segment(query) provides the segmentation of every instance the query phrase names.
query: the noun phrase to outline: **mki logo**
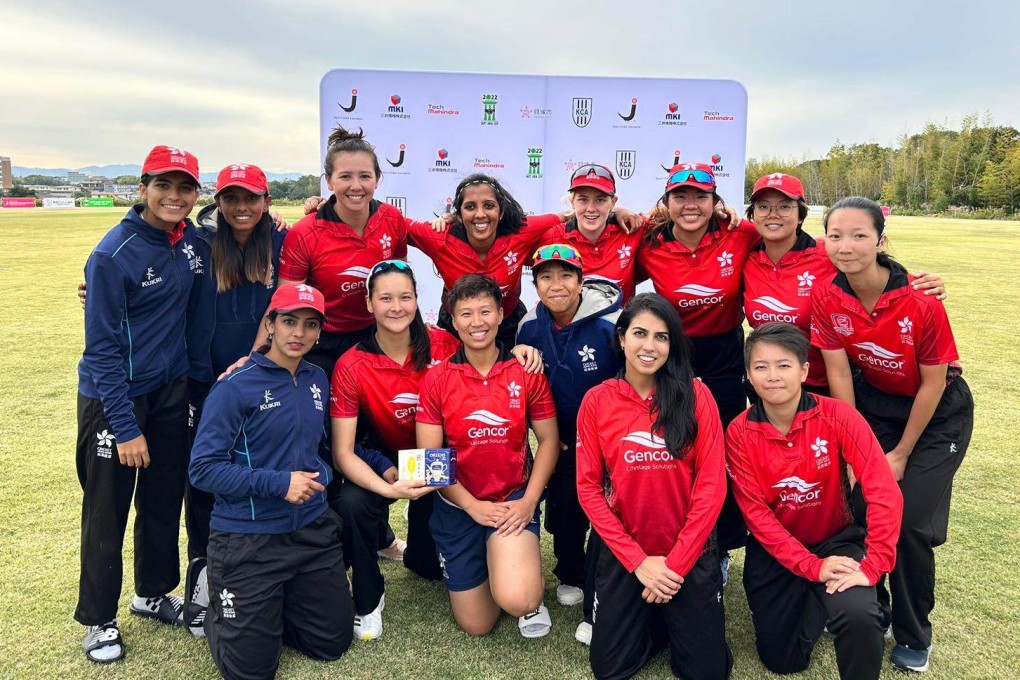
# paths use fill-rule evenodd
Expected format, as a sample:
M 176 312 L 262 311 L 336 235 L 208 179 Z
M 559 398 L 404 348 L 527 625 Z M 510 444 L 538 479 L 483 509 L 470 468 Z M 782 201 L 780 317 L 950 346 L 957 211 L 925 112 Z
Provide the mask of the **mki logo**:
M 592 98 L 573 98 L 572 118 L 575 126 L 582 128 L 586 127 L 591 120 L 592 114 L 593 102 Z
M 396 94 L 390 96 L 390 98 L 391 104 L 395 106 L 400 104 L 401 100 L 400 96 Z
M 387 107 L 387 112 L 382 114 L 381 117 L 390 118 L 408 119 L 411 118 L 410 114 L 404 113 L 404 107 L 401 103 L 401 98 L 399 94 L 392 94 L 389 99 L 390 103 Z
M 626 115 L 618 112 L 618 116 L 623 120 L 628 122 L 633 120 L 636 116 L 637 98 L 632 98 L 631 102 L 631 106 L 628 114 Z
M 348 113 L 352 112 L 356 109 L 357 103 L 358 90 L 356 88 L 351 90 L 351 100 L 349 105 L 345 107 L 342 103 L 338 103 L 338 106 L 344 111 Z
M 687 126 L 687 122 L 683 118 L 682 114 L 679 111 L 680 107 L 677 103 L 672 102 L 667 105 L 667 113 L 665 113 L 663 119 L 659 121 L 658 125 L 683 126 Z
M 671 103 L 668 105 L 668 109 L 670 113 L 676 113 L 679 107 L 676 103 Z
M 674 153 L 674 157 L 673 161 L 670 166 L 660 165 L 661 168 L 668 173 L 672 168 L 680 163 L 681 154 L 681 150 L 675 148 Z
M 622 180 L 630 179 L 634 174 L 636 167 L 636 150 L 616 150 L 616 168 L 617 176 Z
M 388 158 L 386 158 L 388 164 L 394 168 L 402 166 L 404 162 L 405 158 L 406 145 L 402 143 L 399 146 L 399 151 L 397 160 L 393 161 Z
M 498 101 L 498 95 L 494 94 L 484 94 L 482 98 L 483 108 L 483 118 L 481 124 L 484 125 L 498 125 L 496 114 L 496 108 Z
M 434 166 L 428 170 L 431 172 L 436 172 L 455 173 L 459 170 L 452 165 L 452 160 L 450 157 L 450 153 L 444 148 L 437 149 L 437 158 L 434 162 Z

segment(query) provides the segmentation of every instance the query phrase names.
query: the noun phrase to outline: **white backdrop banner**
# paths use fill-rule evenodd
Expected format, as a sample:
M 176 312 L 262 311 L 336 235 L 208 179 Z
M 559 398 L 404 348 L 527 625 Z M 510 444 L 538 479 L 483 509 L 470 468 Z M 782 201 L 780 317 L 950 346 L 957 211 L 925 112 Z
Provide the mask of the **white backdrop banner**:
M 713 164 L 721 197 L 739 210 L 743 200 L 748 94 L 739 82 L 727 80 L 512 75 L 336 69 L 327 72 L 320 83 L 321 141 L 320 158 L 324 158 L 327 136 L 337 123 L 352 131 L 362 128 L 379 155 L 384 177 L 375 196 L 396 206 L 411 219 L 429 220 L 447 210 L 458 182 L 471 173 L 482 172 L 500 179 L 529 214 L 564 211 L 570 175 L 580 164 L 599 163 L 616 172 L 619 206 L 646 212 L 662 194 L 667 170 L 677 162 L 703 162 Z M 432 264 L 413 248 L 409 257 L 418 277 L 420 306 L 427 321 L 435 321 L 442 287 L 440 279 L 427 276 Z M 536 299 L 529 272 L 524 274 L 524 299 L 530 308 Z

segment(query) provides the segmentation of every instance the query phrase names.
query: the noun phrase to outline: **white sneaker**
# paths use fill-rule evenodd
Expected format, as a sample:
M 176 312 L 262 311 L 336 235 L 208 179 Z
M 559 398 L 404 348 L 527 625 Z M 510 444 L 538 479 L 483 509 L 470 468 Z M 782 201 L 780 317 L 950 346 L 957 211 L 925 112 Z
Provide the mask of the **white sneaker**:
M 575 633 L 575 639 L 579 642 L 590 647 L 592 636 L 592 624 L 582 621 L 577 627 Z
M 376 609 L 368 614 L 360 616 L 355 614 L 353 628 L 355 638 L 367 641 L 370 641 L 381 637 L 383 633 L 383 627 L 382 614 L 385 603 L 385 595 L 383 595 Z
M 575 606 L 582 603 L 584 599 L 583 589 L 577 587 L 563 584 L 557 586 L 556 594 L 557 600 L 560 605 L 567 606 Z

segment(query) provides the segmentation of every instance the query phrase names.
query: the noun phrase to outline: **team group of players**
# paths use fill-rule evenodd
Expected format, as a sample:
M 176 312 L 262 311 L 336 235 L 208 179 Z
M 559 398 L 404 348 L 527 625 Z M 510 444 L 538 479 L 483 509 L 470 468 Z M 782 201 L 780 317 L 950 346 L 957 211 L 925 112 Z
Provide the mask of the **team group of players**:
M 86 264 L 85 349 L 79 370 L 77 466 L 84 494 L 78 621 L 87 626 L 83 647 L 89 660 L 109 664 L 126 653 L 117 621 L 124 534 L 131 500 L 135 501 L 135 613 L 205 635 L 223 677 L 273 677 L 284 643 L 315 659 L 338 659 L 353 641 L 382 636 L 385 587 L 377 551 L 396 545 L 387 517 L 395 499 L 409 499 L 405 567 L 424 578 L 444 580 L 456 623 L 469 635 L 487 635 L 505 610 L 528 639 L 550 632 L 539 540 L 540 502 L 553 540 L 557 601 L 585 612 L 574 636 L 590 646 L 591 671 L 599 678 L 630 678 L 665 646 L 678 677 L 726 678 L 734 665 L 725 637 L 723 591 L 731 549 L 745 548 L 743 575 L 761 662 L 778 674 L 803 671 L 824 628 L 833 635 L 841 678 L 878 678 L 888 634 L 896 638 L 889 660 L 900 670 L 926 671 L 931 650 L 935 547 L 946 540 L 952 480 L 970 441 L 974 406 L 961 372 L 938 276 L 913 276 L 886 254 L 885 218 L 876 203 L 854 196 L 831 206 L 818 241 L 801 230 L 808 211 L 802 184 L 791 175 L 769 175 L 756 182 L 744 221 L 723 208 L 710 165 L 679 164 L 670 171 L 660 203 L 648 218 L 617 207 L 615 177 L 602 165 L 582 165 L 570 179 L 571 214 L 529 216 L 494 177 L 471 174 L 455 188 L 454 221 L 416 222 L 373 197 L 382 173 L 374 149 L 362 136 L 337 128 L 329 139 L 324 169 L 331 195 L 286 233 L 274 227 L 266 178 L 255 165 L 231 165 L 219 172 L 215 202 L 189 221 L 200 183 L 196 158 L 180 148 L 155 147 L 143 165 L 140 203 L 99 243 Z M 438 490 L 397 478 L 397 450 L 442 445 L 458 450 L 458 483 Z M 408 243 L 428 254 L 445 283 L 439 327 L 426 326 L 418 309 L 416 278 L 406 260 Z M 180 510 L 185 499 L 189 557 L 184 598 L 177 597 Z M 524 266 L 530 264 L 540 303 L 528 312 L 520 300 Z M 635 284 L 647 278 L 657 292 L 635 295 Z M 742 319 L 754 329 L 745 343 Z

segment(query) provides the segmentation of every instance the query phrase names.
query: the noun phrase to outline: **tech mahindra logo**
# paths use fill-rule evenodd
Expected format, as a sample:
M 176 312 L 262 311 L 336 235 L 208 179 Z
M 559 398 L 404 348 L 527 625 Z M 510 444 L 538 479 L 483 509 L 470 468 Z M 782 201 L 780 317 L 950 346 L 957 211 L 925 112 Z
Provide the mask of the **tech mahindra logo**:
M 714 304 L 722 303 L 726 295 L 719 295 L 723 289 L 706 287 L 698 284 L 687 284 L 675 290 L 674 292 L 697 298 L 693 300 L 679 300 L 677 305 L 681 308 L 690 308 Z
M 351 90 L 351 100 L 349 106 L 345 106 L 341 103 L 338 103 L 338 106 L 344 111 L 348 113 L 352 112 L 356 109 L 357 103 L 358 90 L 356 88 Z
M 819 502 L 821 491 L 820 482 L 813 483 L 809 483 L 796 476 L 790 476 L 782 479 L 771 488 L 784 489 L 789 489 L 786 491 L 780 491 L 780 500 L 787 503 L 797 504 L 808 503 L 813 501 Z
M 356 279 L 355 281 L 346 281 L 341 284 L 340 288 L 342 292 L 346 293 L 365 289 L 365 282 L 370 273 L 370 268 L 359 266 L 355 266 L 340 272 L 338 276 Z
M 389 402 L 399 407 L 393 411 L 394 415 L 398 420 L 402 420 L 415 414 L 419 400 L 419 395 L 414 393 L 404 392 L 406 393 L 399 393 Z
M 758 310 L 754 310 L 751 315 L 752 319 L 761 322 L 768 322 L 772 321 L 796 324 L 799 314 L 795 314 L 797 308 L 788 305 L 771 296 L 763 296 L 753 300 L 753 302 L 772 311 L 770 312 L 765 312 Z
M 904 361 L 896 361 L 902 354 L 893 352 L 882 347 L 873 342 L 865 342 L 863 343 L 855 343 L 853 346 L 866 351 L 857 355 L 857 358 L 862 362 L 877 368 L 895 371 L 903 371 Z
M 621 438 L 621 441 L 629 442 L 638 446 L 639 450 L 628 449 L 624 453 L 624 460 L 628 463 L 670 462 L 675 460 L 666 449 L 665 440 L 647 431 L 634 431 Z
M 467 436 L 475 440 L 487 438 L 506 438 L 509 430 L 508 424 L 510 420 L 501 417 L 489 411 L 483 409 L 479 409 L 464 417 L 463 419 L 475 421 L 482 423 L 486 427 L 470 427 L 467 431 Z
M 628 114 L 626 115 L 618 112 L 618 116 L 624 121 L 630 122 L 636 117 L 637 98 L 632 98 L 631 102 L 631 106 Z
M 681 150 L 675 148 L 674 153 L 674 158 L 672 163 L 670 166 L 660 165 L 663 170 L 668 173 L 672 168 L 680 163 L 681 154 Z
M 405 158 L 406 145 L 402 143 L 399 146 L 399 152 L 397 160 L 393 161 L 388 158 L 386 158 L 387 163 L 393 168 L 400 167 L 403 165 Z

